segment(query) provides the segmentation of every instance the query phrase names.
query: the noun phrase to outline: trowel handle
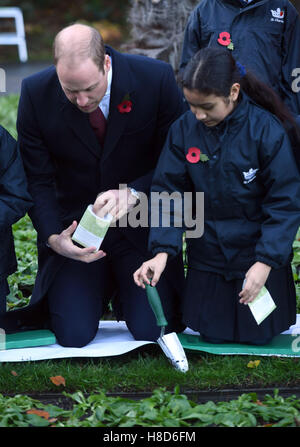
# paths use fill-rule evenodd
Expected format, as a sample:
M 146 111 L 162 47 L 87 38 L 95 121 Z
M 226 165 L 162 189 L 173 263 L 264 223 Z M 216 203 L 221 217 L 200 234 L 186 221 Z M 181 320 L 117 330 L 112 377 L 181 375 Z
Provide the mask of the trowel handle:
M 149 303 L 155 315 L 157 323 L 157 325 L 161 327 L 163 326 L 167 326 L 168 323 L 165 317 L 162 306 L 160 298 L 156 288 L 151 286 L 152 285 L 145 284 L 146 288 L 146 291 Z

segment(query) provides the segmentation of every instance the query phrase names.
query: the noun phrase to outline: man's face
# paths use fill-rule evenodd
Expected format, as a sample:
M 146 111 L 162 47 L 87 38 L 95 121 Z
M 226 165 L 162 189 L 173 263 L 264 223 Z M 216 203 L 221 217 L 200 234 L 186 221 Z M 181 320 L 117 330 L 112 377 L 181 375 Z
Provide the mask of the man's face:
M 69 101 L 77 107 L 81 111 L 85 113 L 89 113 L 95 110 L 106 93 L 108 73 L 110 69 L 110 58 L 106 54 L 104 65 L 104 72 L 96 66 L 95 62 L 91 59 L 87 59 L 72 67 L 65 65 L 63 60 L 59 60 L 56 68 L 59 81 L 64 92 Z

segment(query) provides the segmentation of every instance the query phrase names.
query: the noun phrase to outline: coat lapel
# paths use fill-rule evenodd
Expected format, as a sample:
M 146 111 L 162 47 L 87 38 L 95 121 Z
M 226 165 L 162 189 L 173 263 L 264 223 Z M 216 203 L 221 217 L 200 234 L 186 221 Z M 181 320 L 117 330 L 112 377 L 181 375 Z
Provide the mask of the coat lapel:
M 80 142 L 98 158 L 102 157 L 101 156 L 101 149 L 98 142 L 96 137 L 91 127 L 89 122 L 88 115 L 82 112 L 73 105 L 66 97 L 61 89 L 61 101 L 62 113 L 66 124 L 72 131 L 76 136 Z
M 118 106 L 122 101 L 125 96 L 129 94 L 131 100 L 134 104 L 134 92 L 132 86 L 132 76 L 130 76 L 130 69 L 128 66 L 126 59 L 123 55 L 108 47 L 107 48 L 107 53 L 111 56 L 113 73 L 112 79 L 110 103 L 109 114 L 107 126 L 107 131 L 104 146 L 102 157 L 103 162 L 112 152 L 115 148 L 118 141 L 122 135 L 130 118 L 130 113 L 119 113 Z
M 119 113 L 118 106 L 122 101 L 125 95 L 129 95 L 134 104 L 134 93 L 132 85 L 132 79 L 126 58 L 122 54 L 117 52 L 110 47 L 106 47 L 107 53 L 111 56 L 113 72 L 111 90 L 109 115 L 107 125 L 107 131 L 103 151 L 99 146 L 99 144 L 89 124 L 88 115 L 77 109 L 67 98 L 61 89 L 61 98 L 62 112 L 66 123 L 71 129 L 82 143 L 95 155 L 103 161 L 111 154 L 123 133 L 130 118 L 130 113 Z

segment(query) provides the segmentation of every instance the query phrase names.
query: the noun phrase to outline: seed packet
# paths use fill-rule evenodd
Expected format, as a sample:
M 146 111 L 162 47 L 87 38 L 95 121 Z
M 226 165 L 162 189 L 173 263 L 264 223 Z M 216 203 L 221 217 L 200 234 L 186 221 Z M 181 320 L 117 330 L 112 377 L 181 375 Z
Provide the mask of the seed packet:
M 89 205 L 86 210 L 81 219 L 75 231 L 72 236 L 72 240 L 84 247 L 95 247 L 98 251 L 100 247 L 113 218 L 112 214 L 107 214 L 105 217 L 101 218 L 96 215 L 92 210 L 92 205 Z

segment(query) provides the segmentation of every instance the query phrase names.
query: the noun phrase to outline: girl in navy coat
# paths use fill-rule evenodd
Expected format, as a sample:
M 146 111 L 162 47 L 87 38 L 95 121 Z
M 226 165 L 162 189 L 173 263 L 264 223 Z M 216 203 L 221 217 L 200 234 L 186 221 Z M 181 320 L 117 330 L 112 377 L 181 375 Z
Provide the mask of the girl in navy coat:
M 17 263 L 11 226 L 26 214 L 32 204 L 30 195 L 27 190 L 27 184 L 19 151 L 17 144 L 13 137 L 0 125 L 0 239 L 1 243 L 0 260 L 0 313 L 4 313 L 6 309 L 6 297 L 9 293 L 7 281 L 7 277 L 16 271 L 17 267 Z
M 296 295 L 290 264 L 294 238 L 300 223 L 300 179 L 289 140 L 281 122 L 289 121 L 294 125 L 290 116 L 275 93 L 246 72 L 244 67 L 235 62 L 230 52 L 220 49 L 207 48 L 199 51 L 189 63 L 182 75 L 183 91 L 191 110 L 187 112 L 174 123 L 170 130 L 153 179 L 152 191 L 170 193 L 177 191 L 182 195 L 187 191 L 204 193 L 204 234 L 200 237 L 187 239 L 188 268 L 183 309 L 184 323 L 211 342 L 232 342 L 264 344 L 296 322 Z M 143 288 L 152 276 L 152 286 L 157 283 L 168 259 L 181 251 L 184 225 L 151 228 L 149 247 L 155 257 L 143 264 L 134 274 L 135 283 Z M 257 324 L 247 304 L 254 300 L 265 284 L 277 307 L 261 324 Z

